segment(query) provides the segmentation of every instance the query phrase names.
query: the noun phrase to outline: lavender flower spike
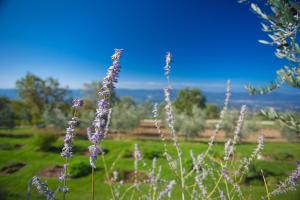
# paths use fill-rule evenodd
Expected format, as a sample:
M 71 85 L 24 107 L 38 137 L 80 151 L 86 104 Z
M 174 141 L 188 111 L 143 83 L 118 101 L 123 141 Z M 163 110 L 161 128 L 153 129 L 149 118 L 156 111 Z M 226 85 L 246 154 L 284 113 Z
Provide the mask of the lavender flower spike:
M 117 83 L 117 79 L 121 68 L 120 64 L 120 60 L 123 50 L 121 49 L 115 49 L 115 51 L 111 58 L 112 58 L 112 65 L 109 67 L 106 75 L 102 82 L 102 87 L 99 93 L 99 99 L 97 103 L 96 115 L 91 127 L 89 127 L 87 131 L 88 137 L 92 144 L 89 148 L 90 156 L 90 164 L 92 168 L 96 168 L 96 162 L 98 154 L 103 152 L 100 146 L 99 146 L 101 142 L 106 135 L 108 127 L 110 111 L 110 99 L 111 93 L 114 87 L 114 84 Z
M 289 191 L 293 191 L 296 190 L 297 186 L 297 182 L 300 178 L 300 163 L 298 160 L 297 165 L 297 167 L 285 181 L 281 182 L 277 188 L 269 194 L 271 195 L 269 196 L 276 196 L 276 195 L 285 193 Z
M 83 100 L 81 99 L 75 99 L 74 98 L 72 107 L 74 108 L 78 108 L 83 106 Z
M 39 177 L 35 176 L 34 176 L 31 181 L 32 184 L 35 185 L 39 193 L 43 194 L 46 198 L 48 200 L 53 200 L 55 199 L 55 195 L 53 191 L 50 190 L 47 184 L 42 182 Z
M 167 52 L 166 54 L 166 58 L 165 61 L 166 59 L 166 64 L 164 68 L 165 72 L 165 74 L 167 77 L 168 79 L 169 77 L 169 76 L 171 68 L 170 64 L 171 62 L 172 57 L 170 52 Z
M 234 144 L 235 144 L 240 140 L 241 136 L 241 131 L 243 126 L 246 110 L 246 105 L 243 105 L 241 108 L 239 118 L 237 122 L 237 123 L 234 134 L 233 143 Z
M 68 158 L 72 157 L 73 153 L 73 142 L 75 134 L 75 129 L 78 124 L 78 118 L 76 117 L 76 113 L 77 109 L 83 106 L 83 100 L 79 99 L 74 99 L 73 102 L 72 106 L 74 110 L 74 112 L 73 116 L 69 122 L 68 120 L 68 126 L 66 130 L 66 134 L 64 138 L 64 146 L 62 150 L 61 155 L 62 157 L 66 158 L 66 160 L 63 169 L 59 178 L 59 181 L 63 182 L 63 186 L 60 191 L 64 192 L 64 196 L 69 190 L 69 188 L 67 186 L 67 182 L 66 182 L 69 175 L 68 172 Z
M 170 181 L 170 182 L 162 192 L 161 191 L 158 197 L 158 199 L 162 199 L 163 197 L 167 195 L 170 199 L 171 195 L 171 193 L 176 184 L 175 180 L 174 180 Z

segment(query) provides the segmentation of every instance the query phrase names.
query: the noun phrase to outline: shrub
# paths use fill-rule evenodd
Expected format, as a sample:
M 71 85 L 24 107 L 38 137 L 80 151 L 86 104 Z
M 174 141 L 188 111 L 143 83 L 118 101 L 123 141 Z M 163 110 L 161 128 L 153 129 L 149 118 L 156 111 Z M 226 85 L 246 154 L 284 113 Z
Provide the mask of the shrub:
M 207 104 L 206 108 L 205 109 L 205 113 L 207 118 L 210 119 L 217 119 L 219 116 L 220 112 L 220 108 L 215 104 Z
M 151 160 L 154 158 L 159 158 L 163 156 L 163 152 L 158 150 L 151 150 L 153 151 L 149 151 L 145 152 L 144 157 Z
M 115 131 L 129 131 L 133 129 L 138 126 L 142 117 L 141 116 L 138 108 L 134 102 L 130 97 L 124 97 L 113 107 L 112 111 L 111 124 L 111 129 Z
M 15 115 L 12 110 L 11 103 L 11 102 L 8 98 L 4 97 L 0 97 L 0 127 L 10 128 L 14 128 L 15 125 L 14 120 L 15 119 Z
M 205 115 L 203 111 L 195 106 L 194 106 L 192 110 L 191 116 L 184 113 L 181 113 L 176 116 L 175 130 L 183 134 L 188 138 L 197 136 L 199 132 L 204 130 L 205 126 Z
M 50 110 L 50 108 L 46 108 L 42 115 L 44 123 L 49 127 L 53 127 L 61 129 L 65 128 L 65 127 L 67 123 L 67 117 L 63 112 L 62 110 L 58 108 L 53 108 L 55 109 Z
M 226 135 L 226 137 L 232 137 L 234 134 L 236 124 L 238 119 L 238 115 L 239 115 L 237 110 L 233 110 L 228 113 L 224 119 L 223 123 L 223 127 L 222 127 Z M 256 120 L 253 119 L 253 117 L 249 118 L 250 117 L 247 117 L 242 128 L 241 132 L 241 136 L 244 137 L 245 137 L 250 134 L 255 133 L 259 130 L 259 126 L 257 125 Z
M 286 139 L 290 140 L 294 140 L 298 138 L 299 138 L 299 131 L 289 128 L 285 126 L 283 126 L 278 123 L 276 123 L 280 126 L 280 130 L 282 134 Z
M 89 163 L 81 161 L 77 161 L 79 162 L 73 162 L 69 164 L 69 173 L 71 177 L 76 178 L 82 177 L 88 175 L 91 171 Z
M 275 163 L 267 161 L 256 161 L 252 163 L 249 168 L 250 169 L 249 172 L 246 177 L 246 180 L 257 179 L 263 181 L 262 174 L 261 176 L 261 172 L 262 170 L 265 176 L 270 176 L 277 177 L 285 175 L 285 168 L 277 163 Z
M 53 145 L 57 140 L 58 139 L 58 135 L 57 134 L 49 133 L 36 133 L 34 139 L 34 144 L 37 148 L 38 150 L 43 151 L 49 151 Z
M 279 152 L 275 154 L 273 155 L 275 156 L 273 156 L 275 160 L 283 161 L 294 160 L 294 155 L 288 152 Z
M 125 158 L 132 158 L 133 156 L 133 151 L 129 149 L 126 149 L 124 152 L 122 157 Z

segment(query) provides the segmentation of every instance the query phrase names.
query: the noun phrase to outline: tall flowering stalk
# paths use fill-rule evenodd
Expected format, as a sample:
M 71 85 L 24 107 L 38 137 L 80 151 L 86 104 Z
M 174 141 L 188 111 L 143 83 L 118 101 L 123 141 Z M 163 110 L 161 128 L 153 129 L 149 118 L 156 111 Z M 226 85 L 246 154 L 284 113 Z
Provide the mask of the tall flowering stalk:
M 142 155 L 139 149 L 139 148 L 138 144 L 135 144 L 134 147 L 134 183 L 137 188 L 139 183 L 138 180 L 138 164 L 141 159 L 142 159 Z
M 224 160 L 227 161 L 228 161 L 233 154 L 234 152 L 234 145 L 238 143 L 241 137 L 241 131 L 243 127 L 246 110 L 246 106 L 244 104 L 241 108 L 239 118 L 238 118 L 234 133 L 234 135 L 233 139 L 229 139 L 225 144 L 224 153 Z
M 171 198 L 171 195 L 172 191 L 174 188 L 176 184 L 175 180 L 170 181 L 169 183 L 164 190 L 159 193 L 158 200 L 162 199 L 164 196 L 169 196 L 167 197 Z
M 110 100 L 111 94 L 115 84 L 117 81 L 121 66 L 120 65 L 120 59 L 122 55 L 123 49 L 115 49 L 115 51 L 111 58 L 113 63 L 108 69 L 107 73 L 102 83 L 102 87 L 99 93 L 99 99 L 97 103 L 96 115 L 94 120 L 91 126 L 87 130 L 88 138 L 93 144 L 89 146 L 90 158 L 90 164 L 92 168 L 92 199 L 94 199 L 94 171 L 96 167 L 96 162 L 98 155 L 103 152 L 100 143 L 105 137 L 107 133 L 111 110 L 110 109 Z
M 54 192 L 49 188 L 47 183 L 42 182 L 40 178 L 36 176 L 35 176 L 30 180 L 28 190 L 26 197 L 26 200 L 30 200 L 30 197 L 32 186 L 33 185 L 37 188 L 38 192 L 46 197 L 47 200 L 55 200 L 55 192 Z
M 160 180 L 161 182 L 161 166 L 159 166 L 159 167 L 156 174 L 155 175 L 156 167 L 157 160 L 155 156 L 152 161 L 152 167 L 149 173 L 149 176 L 148 181 L 150 185 L 149 193 L 148 195 L 148 199 L 156 199 L 156 193 L 158 189 L 158 184 Z
M 217 134 L 220 130 L 223 124 L 224 119 L 226 112 L 227 112 L 230 99 L 231 95 L 231 81 L 229 80 L 227 80 L 226 87 L 226 91 L 224 103 L 223 107 L 220 113 L 219 120 L 219 121 L 216 125 L 212 135 L 210 139 L 209 145 L 204 155 L 206 157 L 211 149 L 216 139 Z
M 292 172 L 288 178 L 280 183 L 278 187 L 273 191 L 268 195 L 270 196 L 274 196 L 296 190 L 298 184 L 297 183 L 297 182 L 300 178 L 300 163 L 298 160 L 296 169 L 293 171 Z
M 237 171 L 236 172 L 237 175 L 241 175 L 240 180 L 241 181 L 244 175 L 249 171 L 249 167 L 253 160 L 256 159 L 263 149 L 264 147 L 264 136 L 259 136 L 258 138 L 258 142 L 256 147 L 250 156 L 251 157 L 245 158 L 242 160 L 240 165 Z
M 179 146 L 178 139 L 175 131 L 174 124 L 175 123 L 173 110 L 172 106 L 171 95 L 172 85 L 171 87 L 170 79 L 169 75 L 170 75 L 171 68 L 170 64 L 171 64 L 172 57 L 170 52 L 167 52 L 166 55 L 165 60 L 166 64 L 164 68 L 167 81 L 167 86 L 164 90 L 165 102 L 166 103 L 165 108 L 166 118 L 167 124 L 171 132 L 172 140 L 177 152 L 178 163 L 179 165 L 180 175 L 179 173 L 181 184 L 181 194 L 182 200 L 186 199 L 185 198 L 185 192 L 184 194 L 185 188 L 185 177 L 184 179 L 185 171 L 182 161 L 182 152 L 180 147 Z M 168 159 L 169 163 L 172 159 Z M 174 180 L 174 186 L 176 182 Z M 170 158 L 170 155 L 167 156 Z
M 241 132 L 244 122 L 245 115 L 246 111 L 246 105 L 243 105 L 240 110 L 240 114 L 238 119 L 236 128 L 234 133 L 233 144 L 235 144 L 239 142 L 241 138 Z
M 78 124 L 77 110 L 81 107 L 83 106 L 83 100 L 79 99 L 75 99 L 74 101 L 73 99 L 73 103 L 72 107 L 74 110 L 73 116 L 69 122 L 68 120 L 68 127 L 66 130 L 66 134 L 64 138 L 64 146 L 61 153 L 61 156 L 65 158 L 65 163 L 63 167 L 63 171 L 60 177 L 59 178 L 60 181 L 63 182 L 63 186 L 61 189 L 61 190 L 63 193 L 63 199 L 65 199 L 65 196 L 69 189 L 67 185 L 68 171 L 68 159 L 72 157 L 73 155 L 73 142 L 75 134 L 75 129 Z
M 221 129 L 222 128 L 224 119 L 227 112 L 230 99 L 231 95 L 231 81 L 229 80 L 227 80 L 226 85 L 226 90 L 224 104 L 219 117 L 219 121 L 216 125 L 212 135 L 208 144 L 208 146 L 205 152 L 204 152 L 202 156 L 201 154 L 202 160 L 209 155 L 210 152 L 213 146 L 216 139 L 216 137 L 218 133 Z M 184 177 L 187 178 L 192 175 L 195 171 L 195 168 L 194 168 Z M 202 164 L 197 162 L 197 165 Z
M 45 196 L 47 200 L 54 200 L 56 192 L 62 192 L 63 194 L 63 198 L 64 200 L 67 192 L 68 194 L 69 190 L 69 189 L 67 185 L 67 179 L 69 175 L 68 172 L 68 159 L 72 157 L 73 155 L 73 144 L 75 133 L 75 129 L 78 124 L 77 110 L 81 107 L 83 106 L 83 100 L 79 99 L 74 99 L 72 103 L 72 108 L 74 109 L 73 114 L 73 116 L 69 122 L 68 120 L 68 126 L 66 129 L 66 133 L 64 139 L 64 145 L 62 149 L 61 156 L 61 157 L 65 158 L 65 162 L 63 166 L 63 169 L 59 178 L 59 182 L 63 182 L 63 186 L 58 186 L 57 188 L 54 192 L 48 187 L 47 183 L 42 182 L 40 178 L 36 176 L 33 177 L 29 183 L 29 188 L 28 190 L 26 199 L 28 200 L 30 199 L 31 189 L 32 189 L 32 185 L 35 185 L 38 191 Z

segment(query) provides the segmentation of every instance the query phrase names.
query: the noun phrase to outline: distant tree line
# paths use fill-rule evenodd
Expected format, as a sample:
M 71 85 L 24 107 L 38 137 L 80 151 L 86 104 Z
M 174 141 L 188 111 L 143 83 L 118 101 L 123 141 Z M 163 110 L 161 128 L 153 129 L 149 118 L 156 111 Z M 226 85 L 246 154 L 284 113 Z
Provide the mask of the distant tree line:
M 43 79 L 33 74 L 29 73 L 24 77 L 16 81 L 16 87 L 18 91 L 19 99 L 11 100 L 5 97 L 0 97 L 0 127 L 11 128 L 18 126 L 36 126 L 40 128 L 45 127 L 59 129 L 64 129 L 71 114 L 72 109 L 70 105 L 72 100 L 68 92 L 68 88 L 62 87 L 57 79 L 49 78 Z M 220 108 L 216 105 L 207 103 L 206 98 L 201 90 L 196 88 L 186 88 L 179 91 L 173 104 L 176 114 L 176 130 L 188 138 L 193 137 L 204 131 L 206 127 L 205 121 L 208 119 L 219 119 Z M 138 104 L 130 97 L 118 97 L 114 91 L 110 100 L 113 107 L 111 119 L 110 130 L 118 132 L 128 132 L 139 126 L 141 119 L 152 119 L 153 102 L 148 101 Z M 89 126 L 94 116 L 96 102 L 98 93 L 101 87 L 101 83 L 97 82 L 85 83 L 82 91 L 83 95 L 84 105 L 80 110 L 80 128 L 84 129 Z M 224 128 L 226 132 L 231 133 L 237 116 L 237 112 L 227 119 Z M 160 103 L 160 119 L 164 120 L 164 103 Z

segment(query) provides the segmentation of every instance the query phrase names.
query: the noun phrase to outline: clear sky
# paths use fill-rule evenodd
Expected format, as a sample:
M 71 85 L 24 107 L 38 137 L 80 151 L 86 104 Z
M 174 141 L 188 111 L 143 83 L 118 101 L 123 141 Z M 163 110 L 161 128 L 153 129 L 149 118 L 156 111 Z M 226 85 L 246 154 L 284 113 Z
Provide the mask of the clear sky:
M 171 76 L 175 87 L 198 86 L 206 90 L 223 89 L 227 79 L 231 79 L 235 88 L 241 89 L 245 83 L 262 84 L 274 79 L 276 70 L 282 67 L 282 62 L 273 55 L 274 48 L 257 43 L 257 39 L 267 39 L 266 35 L 261 31 L 260 20 L 250 9 L 247 4 L 238 4 L 236 0 L 117 0 L 80 1 L 74 0 L 69 1 L 57 0 L 0 0 L 0 88 L 14 88 L 16 80 L 29 72 L 33 73 L 44 78 L 51 76 L 58 79 L 63 85 L 72 88 L 81 88 L 83 83 L 102 79 L 110 62 L 110 56 L 115 48 L 125 48 L 122 60 L 122 70 L 118 87 L 123 88 L 159 88 L 164 86 L 163 70 L 165 51 L 171 51 L 174 58 L 173 67 Z

